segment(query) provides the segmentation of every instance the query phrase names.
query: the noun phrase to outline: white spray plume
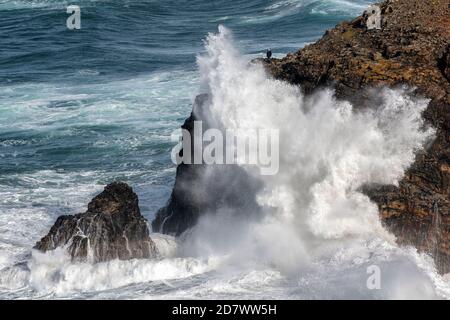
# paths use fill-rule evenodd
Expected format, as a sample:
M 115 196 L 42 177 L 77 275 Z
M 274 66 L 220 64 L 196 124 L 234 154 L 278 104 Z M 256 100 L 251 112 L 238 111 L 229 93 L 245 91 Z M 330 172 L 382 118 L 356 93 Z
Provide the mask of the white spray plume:
M 381 104 L 358 112 L 349 102 L 335 100 L 332 90 L 324 90 L 309 98 L 305 98 L 298 87 L 270 78 L 261 65 L 248 62 L 234 47 L 231 32 L 221 25 L 217 34 L 209 34 L 206 43 L 207 54 L 197 58 L 201 76 L 201 89 L 210 95 L 209 109 L 210 121 L 225 128 L 268 129 L 278 128 L 280 139 L 280 167 L 278 175 L 260 177 L 253 169 L 247 169 L 265 184 L 263 190 L 256 196 L 261 207 L 267 209 L 264 218 L 257 223 L 251 222 L 245 227 L 245 219 L 230 221 L 229 214 L 217 214 L 203 218 L 187 240 L 186 247 L 198 245 L 198 252 L 212 252 L 223 249 L 238 261 L 255 259 L 275 265 L 288 272 L 297 270 L 306 263 L 330 253 L 330 249 L 346 245 L 349 240 L 355 243 L 372 239 L 380 239 L 393 243 L 393 238 L 381 225 L 376 204 L 372 203 L 359 189 L 366 184 L 397 184 L 413 161 L 415 153 L 433 136 L 433 129 L 424 130 L 421 114 L 428 104 L 428 100 L 412 98 L 407 90 L 384 89 L 379 93 Z

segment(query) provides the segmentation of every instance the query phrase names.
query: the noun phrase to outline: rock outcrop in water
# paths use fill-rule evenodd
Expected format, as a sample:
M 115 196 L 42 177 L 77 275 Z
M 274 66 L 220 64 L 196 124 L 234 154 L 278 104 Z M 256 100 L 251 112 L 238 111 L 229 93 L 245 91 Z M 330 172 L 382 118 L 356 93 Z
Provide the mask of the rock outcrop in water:
M 206 213 L 215 213 L 219 209 L 231 212 L 242 212 L 246 214 L 258 214 L 259 207 L 254 198 L 248 197 L 247 193 L 242 193 L 241 190 L 245 190 L 251 194 L 255 194 L 261 186 L 259 182 L 249 177 L 248 173 L 239 166 L 231 165 L 209 165 L 201 164 L 191 165 L 182 163 L 177 167 L 175 184 L 170 198 L 166 206 L 160 209 L 152 223 L 153 231 L 178 236 L 196 224 L 200 216 Z M 196 97 L 192 113 L 182 126 L 182 128 L 188 130 L 193 137 L 193 131 L 194 121 L 208 119 L 203 106 L 209 95 L 203 94 Z M 192 140 L 191 151 L 195 148 L 194 140 Z M 203 179 L 206 174 L 207 178 Z
M 348 100 L 361 107 L 367 104 L 368 92 L 364 89 L 385 86 L 395 86 L 406 84 L 416 88 L 415 93 L 430 98 L 430 103 L 424 115 L 427 121 L 437 129 L 437 138 L 427 150 L 419 155 L 399 186 L 367 186 L 366 193 L 378 204 L 383 222 L 397 237 L 400 244 L 413 245 L 420 250 L 433 255 L 441 273 L 450 272 L 450 82 L 450 8 L 447 0 L 424 1 L 420 0 L 393 0 L 380 3 L 382 17 L 380 30 L 367 30 L 367 17 L 361 16 L 350 22 L 344 22 L 327 32 L 319 41 L 281 59 L 261 60 L 274 77 L 298 85 L 308 94 L 321 87 L 330 86 L 335 88 L 337 98 Z M 178 168 L 175 187 L 168 205 L 160 210 L 153 224 L 154 229 L 167 233 L 179 234 L 196 224 L 199 215 L 211 210 L 211 200 L 215 205 L 229 201 L 227 193 L 232 193 L 233 184 L 218 186 L 213 193 L 214 198 L 203 202 L 194 189 L 208 190 L 198 178 L 203 174 L 204 168 L 181 164 Z M 235 185 L 246 182 L 245 177 L 234 181 Z M 192 115 L 183 126 L 188 127 L 194 119 Z M 234 190 L 242 190 L 242 186 Z
M 98 262 L 116 259 L 125 260 L 135 258 L 150 258 L 156 255 L 156 248 L 149 235 L 146 219 L 141 215 L 138 203 L 138 197 L 126 183 L 113 183 L 105 187 L 104 191 L 95 197 L 89 204 L 87 212 L 74 215 L 66 215 L 58 217 L 48 234 L 36 244 L 35 249 L 45 252 L 60 247 L 66 247 L 73 260 Z

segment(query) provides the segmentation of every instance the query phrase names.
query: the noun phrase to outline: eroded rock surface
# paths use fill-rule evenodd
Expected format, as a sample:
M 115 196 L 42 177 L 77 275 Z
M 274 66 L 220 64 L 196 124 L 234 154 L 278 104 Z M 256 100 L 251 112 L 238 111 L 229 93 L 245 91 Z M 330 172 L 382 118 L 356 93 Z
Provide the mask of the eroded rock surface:
M 228 213 L 240 212 L 246 215 L 258 215 L 259 207 L 254 198 L 248 196 L 248 194 L 256 194 L 261 186 L 260 182 L 251 177 L 244 169 L 235 165 L 218 165 L 190 164 L 180 163 L 177 168 L 175 184 L 168 203 L 158 211 L 155 218 L 152 222 L 153 231 L 177 236 L 194 226 L 202 215 L 216 213 L 218 209 Z M 193 136 L 194 121 L 202 120 L 204 130 L 207 129 L 208 121 L 207 111 L 203 107 L 208 100 L 208 95 L 203 94 L 196 97 L 191 115 L 181 127 L 186 130 Z M 191 150 L 196 149 L 195 141 L 191 140 Z M 182 156 L 183 149 L 179 152 Z
M 74 215 L 65 215 L 58 217 L 48 234 L 36 244 L 35 249 L 45 252 L 60 247 L 65 247 L 73 260 L 98 262 L 116 259 L 125 260 L 135 258 L 150 258 L 156 256 L 156 248 L 150 237 L 146 219 L 141 215 L 138 203 L 138 197 L 127 184 L 115 182 L 105 187 L 104 191 L 95 197 L 89 204 L 87 212 Z

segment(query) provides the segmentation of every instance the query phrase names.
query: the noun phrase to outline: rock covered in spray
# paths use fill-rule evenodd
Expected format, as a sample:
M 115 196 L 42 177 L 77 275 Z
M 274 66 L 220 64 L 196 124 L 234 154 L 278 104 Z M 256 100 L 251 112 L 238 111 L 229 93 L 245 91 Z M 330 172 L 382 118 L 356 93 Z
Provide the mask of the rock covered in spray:
M 191 164 L 180 163 L 177 167 L 175 184 L 169 200 L 166 205 L 158 211 L 152 223 L 153 231 L 178 236 L 194 226 L 202 215 L 216 212 L 219 208 L 224 211 L 240 212 L 246 215 L 258 215 L 260 209 L 255 199 L 247 195 L 256 194 L 262 186 L 261 182 L 253 178 L 241 167 L 234 165 L 221 165 Z M 196 97 L 191 115 L 181 127 L 193 135 L 194 121 L 203 121 L 203 129 L 207 129 L 210 117 L 208 108 L 204 108 L 210 97 L 206 94 L 201 94 Z M 191 150 L 197 148 L 195 141 L 191 140 Z M 179 153 L 182 155 L 183 149 Z
M 394 87 L 405 84 L 415 88 L 418 95 L 431 100 L 423 115 L 429 125 L 437 129 L 436 139 L 426 151 L 418 154 L 416 160 L 398 186 L 373 186 L 365 191 L 378 205 L 383 222 L 388 229 L 396 235 L 400 244 L 413 245 L 421 251 L 432 255 L 440 272 L 445 273 L 450 272 L 450 87 L 449 77 L 450 43 L 448 1 L 444 0 L 431 1 L 411 0 L 387 0 L 376 6 L 381 18 L 381 25 L 373 30 L 368 30 L 365 16 L 359 17 L 350 22 L 344 22 L 327 32 L 319 41 L 281 59 L 260 60 L 275 78 L 300 86 L 306 95 L 322 87 L 331 86 L 335 88 L 337 98 L 348 100 L 360 107 L 371 106 L 366 88 L 383 87 Z
M 88 205 L 88 210 L 84 213 L 73 215 L 65 215 L 58 217 L 48 234 L 36 244 L 35 249 L 45 252 L 60 247 L 65 247 L 73 260 L 82 261 L 100 262 L 115 259 L 125 260 L 135 258 L 150 258 L 156 256 L 156 248 L 149 235 L 146 219 L 141 215 L 138 203 L 138 198 L 130 186 L 124 183 L 115 182 L 105 187 L 104 191 L 95 197 Z

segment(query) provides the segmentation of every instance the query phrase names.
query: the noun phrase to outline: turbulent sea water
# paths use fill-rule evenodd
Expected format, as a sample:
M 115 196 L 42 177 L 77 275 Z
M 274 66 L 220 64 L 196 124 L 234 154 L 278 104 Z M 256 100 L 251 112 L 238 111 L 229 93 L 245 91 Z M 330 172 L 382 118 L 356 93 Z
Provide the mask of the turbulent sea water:
M 449 278 L 437 275 L 431 258 L 417 253 L 414 248 L 399 248 L 379 224 L 375 205 L 357 191 L 363 183 L 395 183 L 413 159 L 414 152 L 432 136 L 432 130 L 420 131 L 420 113 L 427 101 L 412 101 L 406 92 L 383 91 L 384 106 L 372 114 L 356 115 L 349 104 L 335 102 L 329 90 L 316 96 L 314 113 L 297 89 L 269 79 L 260 68 L 247 65 L 250 59 L 263 56 L 265 48 L 271 48 L 275 56 L 282 56 L 318 39 L 326 30 L 341 21 L 359 15 L 370 1 L 321 0 L 151 1 L 104 0 L 71 2 L 52 0 L 0 0 L 0 298 L 143 298 L 275 298 L 298 299 L 340 298 L 388 299 L 417 298 L 450 298 Z M 175 178 L 175 168 L 170 159 L 172 146 L 171 133 L 181 125 L 192 109 L 192 100 L 205 87 L 214 98 L 210 108 L 220 122 L 228 126 L 281 126 L 286 149 L 281 149 L 280 174 L 264 181 L 266 188 L 257 196 L 259 204 L 279 208 L 259 222 L 229 220 L 222 218 L 205 219 L 182 242 L 165 235 L 152 234 L 163 258 L 155 260 L 114 261 L 99 264 L 71 263 L 61 250 L 42 255 L 30 249 L 48 230 L 58 215 L 83 212 L 89 200 L 109 182 L 119 180 L 129 183 L 139 196 L 141 211 L 150 222 L 168 198 Z M 66 6 L 77 3 L 81 9 L 81 30 L 71 31 L 66 28 Z M 367 289 L 368 267 L 378 265 L 381 271 L 381 290 Z M 283 106 L 281 113 L 274 105 Z

